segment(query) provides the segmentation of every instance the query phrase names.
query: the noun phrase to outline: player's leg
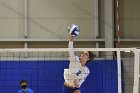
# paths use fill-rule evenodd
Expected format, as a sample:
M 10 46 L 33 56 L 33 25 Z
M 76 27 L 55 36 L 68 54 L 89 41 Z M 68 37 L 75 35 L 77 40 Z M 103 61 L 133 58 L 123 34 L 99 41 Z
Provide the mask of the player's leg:
M 80 88 L 75 88 L 73 91 L 73 93 L 80 93 Z
M 78 90 L 76 90 L 72 93 L 80 93 L 80 91 Z

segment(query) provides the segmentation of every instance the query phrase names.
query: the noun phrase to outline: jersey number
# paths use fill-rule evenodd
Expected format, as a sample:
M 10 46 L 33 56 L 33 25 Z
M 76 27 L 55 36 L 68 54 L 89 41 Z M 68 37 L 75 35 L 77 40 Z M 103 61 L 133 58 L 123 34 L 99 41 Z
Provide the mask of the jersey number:
M 76 74 L 78 77 L 80 73 L 81 75 L 81 71 L 79 70 Z

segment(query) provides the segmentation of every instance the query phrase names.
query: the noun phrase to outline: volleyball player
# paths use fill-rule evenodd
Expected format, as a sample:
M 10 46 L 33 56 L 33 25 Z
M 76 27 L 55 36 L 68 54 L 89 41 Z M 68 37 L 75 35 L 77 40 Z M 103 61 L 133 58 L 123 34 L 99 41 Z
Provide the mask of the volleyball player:
M 87 68 L 86 64 L 93 59 L 95 55 L 91 52 L 89 51 L 85 51 L 81 53 L 80 57 L 75 56 L 74 51 L 70 50 L 72 51 L 69 51 L 69 57 L 70 55 L 69 60 L 70 60 L 69 67 L 68 69 L 64 69 L 64 81 L 65 79 L 64 86 L 64 93 L 80 93 L 80 88 L 82 84 L 86 79 L 90 72 L 88 66 Z M 69 45 L 68 46 L 69 48 L 73 48 L 74 36 L 70 35 Z

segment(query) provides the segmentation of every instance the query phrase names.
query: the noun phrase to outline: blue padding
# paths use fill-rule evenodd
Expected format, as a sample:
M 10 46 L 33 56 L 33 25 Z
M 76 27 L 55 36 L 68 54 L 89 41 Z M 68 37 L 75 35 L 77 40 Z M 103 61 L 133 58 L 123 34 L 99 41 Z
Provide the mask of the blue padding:
M 63 80 L 64 82 L 63 75 L 63 70 L 64 68 L 68 68 L 68 61 L 25 61 L 19 61 L 21 62 L 15 61 L 1 61 L 0 64 L 0 93 L 16 93 L 19 88 L 20 90 L 19 84 L 20 80 L 25 79 L 28 81 L 29 87 L 35 91 L 35 93 L 63 93 Z M 118 92 L 117 69 L 117 64 L 116 60 L 97 60 L 92 62 L 91 62 L 87 65 L 89 68 L 91 73 L 90 74 L 87 79 L 83 84 L 81 88 L 81 93 L 116 93 Z

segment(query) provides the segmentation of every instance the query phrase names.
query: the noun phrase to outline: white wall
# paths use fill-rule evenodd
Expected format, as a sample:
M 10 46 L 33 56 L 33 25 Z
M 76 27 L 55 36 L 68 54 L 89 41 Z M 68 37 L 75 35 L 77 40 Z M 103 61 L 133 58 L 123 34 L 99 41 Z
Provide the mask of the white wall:
M 50 47 L 56 47 L 56 45 L 58 45 L 57 41 L 65 41 L 68 37 L 67 28 L 70 24 L 74 23 L 79 25 L 81 29 L 80 35 L 77 39 L 87 40 L 86 45 L 83 46 L 86 47 L 95 47 L 95 42 L 99 42 L 99 47 L 103 47 L 106 45 L 105 44 L 104 40 L 101 40 L 101 42 L 95 39 L 94 22 L 97 17 L 95 16 L 94 5 L 94 0 L 42 0 L 27 0 L 28 2 L 28 32 L 29 30 L 28 37 L 30 39 L 43 39 L 47 41 L 52 41 L 54 40 L 56 44 L 52 44 Z M 3 39 L 8 39 L 6 40 L 13 38 L 19 39 L 24 38 L 24 0 L 0 0 L 0 44 L 2 48 L 13 47 L 24 47 L 24 42 L 25 40 L 17 42 L 5 42 L 1 40 Z M 120 10 L 119 8 L 120 25 L 121 39 L 130 39 L 128 40 L 121 41 L 121 47 L 140 47 L 140 36 L 139 38 L 140 32 L 140 12 L 137 10 L 140 8 L 139 4 L 140 0 L 119 0 L 119 4 Z M 105 32 L 104 28 L 105 23 L 104 16 L 104 0 L 99 0 L 99 39 L 103 39 L 104 39 Z M 47 42 L 40 42 L 42 43 L 36 41 L 32 42 L 28 42 L 29 47 L 48 47 L 47 44 L 51 44 Z M 78 42 L 78 46 L 85 44 L 86 43 L 82 41 Z M 62 47 L 65 46 L 65 42 L 61 42 L 61 45 L 58 46 Z M 137 40 L 132 40 L 131 42 L 131 39 L 139 39 Z M 89 41 L 88 42 L 89 39 L 94 41 Z
M 94 0 L 74 0 L 76 1 L 70 0 L 27 0 L 28 2 L 28 16 L 29 20 L 28 21 L 29 25 L 28 26 L 29 36 L 27 37 L 31 38 L 35 38 L 52 39 L 56 39 L 60 40 L 63 39 L 67 39 L 68 35 L 67 28 L 69 25 L 74 23 L 75 24 L 79 25 L 81 30 L 80 35 L 78 38 L 81 39 L 90 39 L 94 38 L 94 30 L 93 32 L 94 26 L 94 11 L 93 7 L 94 3 Z M 23 38 L 24 36 L 24 0 L 1 0 L 0 5 L 0 29 L 1 35 L 0 33 L 0 38 Z
M 140 0 L 119 0 L 120 4 L 119 7 L 120 5 L 119 13 L 120 11 L 120 25 L 121 37 L 123 38 L 136 39 L 140 39 L 140 11 L 139 13 L 140 5 Z
M 0 0 L 0 38 L 23 38 L 24 34 L 24 30 L 23 26 L 24 28 L 23 16 L 21 16 L 21 14 L 23 15 L 23 0 Z

